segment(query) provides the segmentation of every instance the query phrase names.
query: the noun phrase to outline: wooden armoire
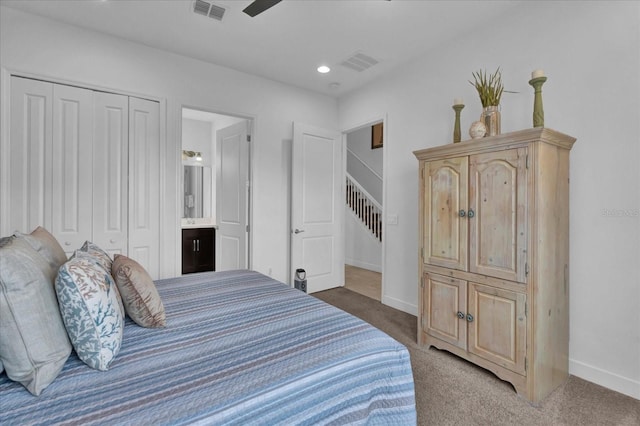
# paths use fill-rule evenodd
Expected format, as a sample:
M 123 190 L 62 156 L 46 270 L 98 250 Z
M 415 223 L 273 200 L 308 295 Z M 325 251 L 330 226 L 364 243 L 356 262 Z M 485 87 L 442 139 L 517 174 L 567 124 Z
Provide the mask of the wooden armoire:
M 426 348 L 431 346 L 448 351 L 491 371 L 514 386 L 518 394 L 536 404 L 568 378 L 569 315 L 569 152 L 576 139 L 547 128 L 533 128 L 520 131 L 421 150 L 413 152 L 419 161 L 419 278 L 418 343 Z

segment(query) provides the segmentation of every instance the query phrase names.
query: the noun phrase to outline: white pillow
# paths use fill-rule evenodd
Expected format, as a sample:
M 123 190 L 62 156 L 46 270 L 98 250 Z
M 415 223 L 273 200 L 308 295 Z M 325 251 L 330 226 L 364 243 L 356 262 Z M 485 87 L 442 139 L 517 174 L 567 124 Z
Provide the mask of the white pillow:
M 22 384 L 34 395 L 39 395 L 58 376 L 71 352 L 71 346 L 60 314 L 51 276 L 51 265 L 23 238 L 11 237 L 0 242 L 0 360 L 9 378 Z

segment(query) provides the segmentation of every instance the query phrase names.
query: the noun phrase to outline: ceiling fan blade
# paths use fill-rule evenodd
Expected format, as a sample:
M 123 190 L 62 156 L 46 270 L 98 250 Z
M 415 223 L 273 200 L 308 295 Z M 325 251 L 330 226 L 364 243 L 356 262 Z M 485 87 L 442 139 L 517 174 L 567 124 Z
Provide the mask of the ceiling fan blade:
M 248 6 L 242 11 L 250 16 L 254 17 L 259 14 L 270 8 L 280 2 L 282 0 L 255 0 Z

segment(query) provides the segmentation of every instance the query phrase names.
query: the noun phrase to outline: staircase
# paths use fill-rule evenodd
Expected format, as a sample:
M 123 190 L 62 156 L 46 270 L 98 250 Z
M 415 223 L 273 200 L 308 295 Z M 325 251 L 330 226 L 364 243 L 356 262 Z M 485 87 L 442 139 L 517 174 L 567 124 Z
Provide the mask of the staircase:
M 371 197 L 367 191 L 362 188 L 347 172 L 346 177 L 346 203 L 353 212 L 378 241 L 382 241 L 382 206 Z

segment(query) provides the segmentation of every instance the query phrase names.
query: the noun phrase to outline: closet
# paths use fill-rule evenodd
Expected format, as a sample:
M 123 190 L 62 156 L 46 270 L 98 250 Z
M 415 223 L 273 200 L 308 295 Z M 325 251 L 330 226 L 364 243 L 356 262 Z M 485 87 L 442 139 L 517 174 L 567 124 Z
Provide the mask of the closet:
M 159 103 L 145 99 L 20 77 L 12 76 L 10 90 L 10 133 L 8 155 L 8 173 L 2 173 L 8 180 L 8 197 L 2 207 L 2 215 L 9 218 L 2 224 L 10 229 L 28 233 L 40 224 L 51 231 L 69 255 L 87 240 L 91 240 L 110 254 L 124 254 L 140 262 L 154 279 L 159 277 L 160 185 Z

